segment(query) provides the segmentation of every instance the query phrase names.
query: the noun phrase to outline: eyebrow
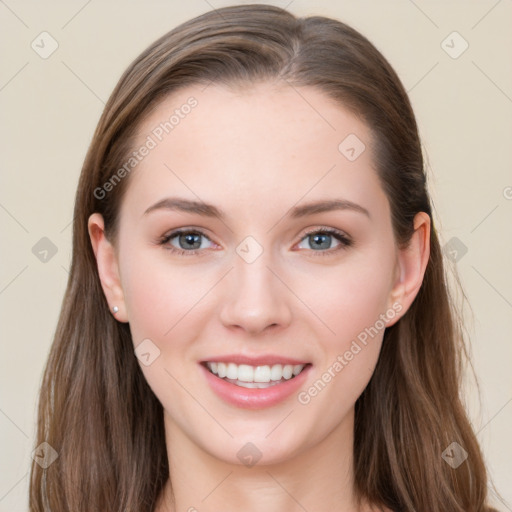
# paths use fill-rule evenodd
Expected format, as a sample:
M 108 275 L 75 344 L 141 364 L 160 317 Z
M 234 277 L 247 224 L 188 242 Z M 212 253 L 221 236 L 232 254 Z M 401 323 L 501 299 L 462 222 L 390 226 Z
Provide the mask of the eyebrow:
M 215 206 L 204 202 L 197 201 L 180 198 L 167 197 L 161 200 L 146 209 L 143 216 L 148 214 L 153 211 L 162 209 L 190 213 L 212 218 L 225 219 L 225 214 Z M 300 218 L 306 216 L 334 210 L 347 210 L 361 213 L 370 218 L 370 214 L 368 210 L 358 204 L 348 200 L 342 199 L 332 199 L 312 202 L 299 206 L 293 206 L 287 215 L 292 218 Z

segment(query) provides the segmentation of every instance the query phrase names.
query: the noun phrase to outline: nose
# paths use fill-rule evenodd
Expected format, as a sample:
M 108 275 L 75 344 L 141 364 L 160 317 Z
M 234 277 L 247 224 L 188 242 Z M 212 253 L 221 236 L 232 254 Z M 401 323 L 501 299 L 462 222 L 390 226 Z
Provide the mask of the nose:
M 252 336 L 271 329 L 286 328 L 291 322 L 292 314 L 289 301 L 293 298 L 291 293 L 277 276 L 279 272 L 264 253 L 250 264 L 236 254 L 234 256 L 234 269 L 228 274 L 224 298 L 220 313 L 220 318 L 224 326 L 231 329 L 235 328 L 242 329 Z

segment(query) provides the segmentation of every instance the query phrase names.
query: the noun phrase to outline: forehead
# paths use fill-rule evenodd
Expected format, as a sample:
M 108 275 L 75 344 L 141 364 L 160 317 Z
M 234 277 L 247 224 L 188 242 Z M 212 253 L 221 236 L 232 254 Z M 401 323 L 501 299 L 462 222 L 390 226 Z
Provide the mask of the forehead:
M 142 214 L 149 204 L 168 195 L 179 195 L 220 205 L 261 209 L 262 204 L 281 203 L 290 207 L 306 196 L 320 197 L 349 194 L 351 200 L 361 200 L 364 195 L 382 195 L 373 164 L 371 133 L 363 121 L 320 91 L 311 87 L 296 87 L 283 82 L 278 85 L 263 83 L 234 90 L 214 84 L 187 87 L 170 95 L 155 108 L 140 125 L 135 150 L 145 145 L 151 147 L 140 160 L 130 177 L 130 184 L 124 200 Z

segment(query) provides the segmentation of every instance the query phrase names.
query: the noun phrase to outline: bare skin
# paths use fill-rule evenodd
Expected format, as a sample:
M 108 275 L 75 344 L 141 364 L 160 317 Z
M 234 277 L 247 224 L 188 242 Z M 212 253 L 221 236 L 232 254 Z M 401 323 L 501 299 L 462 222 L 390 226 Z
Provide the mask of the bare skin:
M 156 512 L 208 511 L 291 512 L 354 512 L 353 457 L 354 404 L 370 380 L 379 356 L 384 329 L 397 321 L 409 308 L 421 285 L 429 254 L 430 221 L 425 213 L 416 214 L 415 231 L 408 249 L 398 249 L 393 235 L 389 204 L 377 178 L 368 126 L 317 90 L 264 83 L 236 92 L 214 85 L 189 87 L 170 96 L 151 113 L 138 130 L 140 144 L 175 109 L 194 96 L 199 104 L 133 169 L 120 212 L 119 246 L 114 247 L 104 235 L 103 219 L 97 212 L 89 218 L 89 231 L 105 296 L 111 307 L 118 306 L 117 320 L 129 323 L 135 347 L 148 338 L 161 353 L 149 366 L 140 365 L 146 379 L 163 406 L 172 493 L 168 484 L 159 501 Z M 234 406 L 218 396 L 207 383 L 200 362 L 232 353 L 250 355 L 272 354 L 307 361 L 312 365 L 301 391 L 272 406 L 254 410 Z M 224 213 L 224 219 L 162 208 L 145 214 L 145 210 L 167 196 L 212 204 Z M 360 206 L 291 217 L 289 209 L 315 201 L 341 199 Z M 337 147 L 350 134 L 355 134 L 367 148 L 352 162 Z M 178 234 L 160 246 L 156 241 L 180 227 L 199 234 L 195 254 Z M 235 250 L 248 235 L 261 247 L 262 253 L 250 264 Z M 248 443 L 256 446 L 262 457 L 251 467 L 244 465 L 236 454 Z M 353 341 L 372 325 L 377 331 L 355 355 Z M 327 371 L 332 376 L 321 392 L 307 392 Z M 351 242 L 347 245 L 331 234 L 322 234 L 324 229 L 335 229 Z M 336 371 L 334 362 L 349 350 L 354 354 Z M 364 503 L 361 512 L 377 510 Z

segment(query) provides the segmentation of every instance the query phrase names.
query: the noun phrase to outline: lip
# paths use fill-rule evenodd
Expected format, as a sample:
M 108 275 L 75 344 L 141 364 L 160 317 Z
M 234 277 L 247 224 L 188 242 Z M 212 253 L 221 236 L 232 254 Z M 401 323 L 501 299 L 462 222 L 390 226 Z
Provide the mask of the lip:
M 260 356 L 245 356 L 241 354 L 230 354 L 222 356 L 203 359 L 202 363 L 211 362 L 216 362 L 233 363 L 238 365 L 243 364 L 254 366 L 262 366 L 266 365 L 271 366 L 276 364 L 289 365 L 297 365 L 301 364 L 305 365 L 309 363 L 308 361 L 304 361 L 297 359 L 269 354 Z
M 313 365 L 307 364 L 300 374 L 282 383 L 271 386 L 267 388 L 247 388 L 241 387 L 226 381 L 210 372 L 205 364 L 198 364 L 204 375 L 207 382 L 210 387 L 221 399 L 229 404 L 239 408 L 250 409 L 260 409 L 274 406 L 284 401 L 298 390 L 304 383 Z M 250 363 L 242 362 L 238 364 L 250 364 L 255 365 L 254 360 L 242 357 L 237 360 L 250 361 Z M 231 359 L 212 359 L 211 362 L 224 361 L 236 362 Z M 291 359 L 275 358 L 270 361 L 295 361 Z M 285 364 L 304 364 L 299 362 L 291 362 Z M 274 364 L 284 364 L 278 362 Z

